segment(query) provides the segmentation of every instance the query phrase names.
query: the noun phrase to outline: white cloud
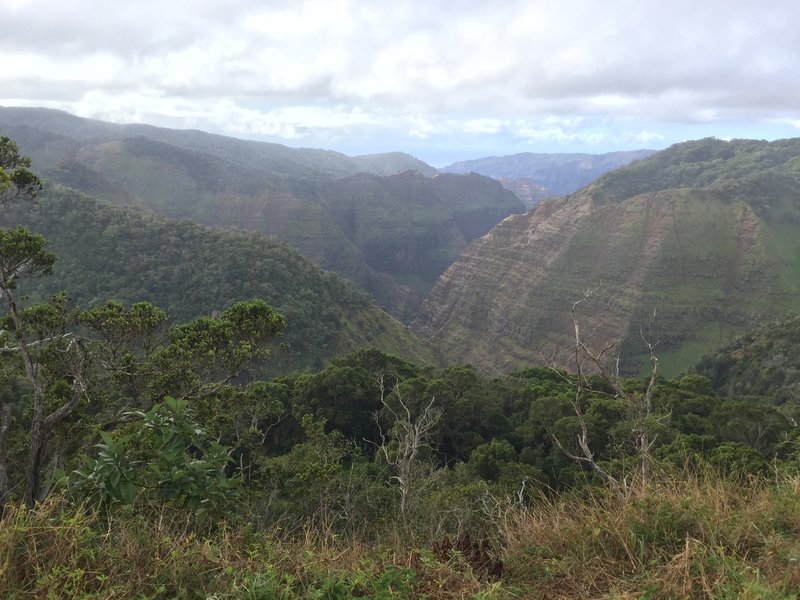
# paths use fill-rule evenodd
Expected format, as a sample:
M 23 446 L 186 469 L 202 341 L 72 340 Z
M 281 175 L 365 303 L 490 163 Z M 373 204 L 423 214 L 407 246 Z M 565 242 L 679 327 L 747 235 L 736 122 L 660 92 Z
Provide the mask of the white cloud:
M 368 134 L 372 130 L 428 140 L 438 136 L 506 136 L 527 142 L 598 143 L 602 140 L 658 141 L 664 136 L 651 126 L 625 131 L 630 118 L 655 124 L 697 124 L 747 120 L 791 124 L 800 121 L 800 37 L 796 33 L 797 0 L 773 0 L 760 4 L 745 0 L 647 2 L 623 0 L 602 4 L 589 0 L 508 0 L 491 4 L 474 0 L 396 0 L 392 2 L 360 2 L 356 0 L 187 0 L 100 3 L 93 0 L 0 0 L 0 49 L 4 57 L 0 86 L 6 103 L 58 106 L 91 116 L 218 128 L 222 131 L 307 140 Z M 596 124 L 604 118 L 607 124 L 601 135 Z

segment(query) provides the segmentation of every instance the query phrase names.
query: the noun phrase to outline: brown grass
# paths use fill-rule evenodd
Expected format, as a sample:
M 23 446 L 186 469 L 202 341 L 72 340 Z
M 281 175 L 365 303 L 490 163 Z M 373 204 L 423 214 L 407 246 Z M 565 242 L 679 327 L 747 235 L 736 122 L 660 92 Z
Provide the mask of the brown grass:
M 647 491 L 624 500 L 602 490 L 594 490 L 588 498 L 564 497 L 543 500 L 533 507 L 510 514 L 502 525 L 507 581 L 524 585 L 533 598 L 622 598 L 629 597 L 674 598 L 746 597 L 793 598 L 800 587 L 800 484 L 796 478 L 776 485 L 760 480 L 737 481 L 712 475 L 665 479 L 651 486 Z
M 463 561 L 441 562 L 425 554 L 405 548 L 369 545 L 354 538 L 342 539 L 325 530 L 307 529 L 303 536 L 282 539 L 273 532 L 254 533 L 246 526 L 197 529 L 191 522 L 172 511 L 161 510 L 150 515 L 128 512 L 107 519 L 92 511 L 68 506 L 58 499 L 51 499 L 31 511 L 21 506 L 8 506 L 0 531 L 0 598 L 87 598 L 96 599 L 129 598 L 300 598 L 313 597 L 328 598 L 372 597 L 391 598 L 471 598 L 483 591 L 485 598 L 497 598 L 496 585 L 480 580 Z
M 370 543 L 356 536 L 341 536 L 319 525 L 291 537 L 274 530 L 255 532 L 251 526 L 218 524 L 201 528 L 177 512 L 162 508 L 126 509 L 108 516 L 52 498 L 32 511 L 10 505 L 0 526 L 0 598 L 221 598 L 533 598 L 732 598 L 795 599 L 800 588 L 800 478 L 775 481 L 726 479 L 715 474 L 662 478 L 647 489 L 624 500 L 602 489 L 588 488 L 579 493 L 540 498 L 533 506 L 505 509 L 497 519 L 504 573 L 498 582 L 475 572 L 467 557 L 456 551 L 438 557 L 425 543 L 411 542 L 388 531 L 386 537 L 372 533 Z

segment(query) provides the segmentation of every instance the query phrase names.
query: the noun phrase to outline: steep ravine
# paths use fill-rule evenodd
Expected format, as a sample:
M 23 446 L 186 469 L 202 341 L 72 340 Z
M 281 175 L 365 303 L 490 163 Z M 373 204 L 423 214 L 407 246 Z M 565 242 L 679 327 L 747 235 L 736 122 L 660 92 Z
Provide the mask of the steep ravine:
M 698 356 L 749 325 L 800 305 L 790 274 L 798 270 L 797 264 L 769 253 L 764 241 L 766 224 L 747 205 L 715 192 L 684 189 L 645 193 L 620 202 L 598 203 L 589 189 L 573 196 L 540 204 L 527 214 L 511 216 L 467 249 L 438 281 L 412 325 L 420 335 L 439 344 L 450 360 L 472 363 L 487 372 L 499 372 L 547 361 L 566 367 L 573 366 L 574 333 L 570 316 L 570 306 L 590 289 L 593 296 L 578 307 L 584 340 L 596 349 L 620 338 L 625 370 L 635 372 L 646 365 L 640 335 L 649 329 L 662 361 L 662 372 L 673 373 L 689 366 Z M 770 237 L 789 235 L 770 230 Z

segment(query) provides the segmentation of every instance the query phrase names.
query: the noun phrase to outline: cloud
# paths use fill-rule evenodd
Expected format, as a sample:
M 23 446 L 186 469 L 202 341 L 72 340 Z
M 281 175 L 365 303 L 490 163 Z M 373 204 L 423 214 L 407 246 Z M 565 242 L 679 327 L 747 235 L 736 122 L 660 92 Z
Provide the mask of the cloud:
M 455 135 L 500 136 L 518 140 L 598 143 L 597 120 L 618 120 L 616 133 L 603 133 L 604 139 L 640 136 L 641 143 L 661 139 L 654 128 L 626 129 L 627 119 L 665 124 L 709 123 L 748 120 L 800 120 L 800 38 L 795 31 L 796 0 L 774 0 L 762 5 L 748 0 L 647 2 L 623 0 L 602 4 L 589 0 L 510 0 L 494 3 L 465 0 L 362 2 L 355 0 L 183 0 L 104 3 L 93 0 L 0 0 L 0 49 L 4 57 L 0 86 L 8 104 L 38 103 L 103 117 L 160 119 L 159 123 L 203 123 L 227 132 L 311 140 L 317 131 L 327 139 L 388 131 L 418 139 Z

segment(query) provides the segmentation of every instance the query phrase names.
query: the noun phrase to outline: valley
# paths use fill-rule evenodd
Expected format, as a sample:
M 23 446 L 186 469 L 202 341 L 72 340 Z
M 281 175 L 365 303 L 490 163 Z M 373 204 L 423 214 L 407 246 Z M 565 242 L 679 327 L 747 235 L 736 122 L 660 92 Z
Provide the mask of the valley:
M 120 206 L 128 206 L 177 219 L 188 219 L 211 226 L 261 232 L 282 239 L 323 268 L 339 274 L 370 295 L 394 316 L 408 322 L 435 281 L 469 242 L 483 234 L 508 215 L 525 211 L 521 201 L 494 180 L 478 176 L 436 175 L 435 169 L 407 155 L 396 153 L 351 158 L 334 152 L 244 141 L 195 131 L 177 131 L 144 126 L 123 126 L 86 120 L 52 110 L 0 108 L 0 128 L 17 142 L 45 177 Z
M 170 130 L 140 125 L 114 125 L 41 109 L 0 109 L 0 126 L 18 139 L 21 147 L 49 180 L 153 218 L 187 219 L 206 226 L 265 234 L 284 241 L 307 259 L 345 279 L 406 326 L 406 336 L 418 336 L 446 362 L 467 362 L 486 373 L 500 373 L 544 362 L 570 367 L 570 306 L 591 289 L 592 298 L 581 304 L 581 318 L 590 343 L 599 346 L 619 339 L 624 372 L 632 374 L 647 368 L 647 356 L 640 338 L 645 328 L 658 344 L 663 374 L 678 375 L 705 354 L 759 323 L 798 309 L 798 164 L 800 149 L 794 139 L 775 142 L 702 140 L 680 144 L 658 153 L 635 151 L 596 155 L 520 155 L 486 158 L 451 165 L 440 171 L 402 153 L 350 157 L 333 152 L 244 141 L 195 131 Z M 526 178 L 559 197 L 538 203 L 526 212 L 522 202 L 499 183 Z M 54 240 L 61 235 L 57 229 L 46 231 Z M 193 316 L 178 308 L 175 317 Z
M 558 198 L 538 201 L 529 209 L 498 181 L 484 175 L 441 173 L 403 153 L 358 156 L 247 142 L 198 132 L 106 124 L 45 110 L 0 109 L 0 135 L 13 132 L 21 146 L 3 136 L 0 157 L 0 284 L 4 305 L 0 362 L 0 505 L 9 524 L 0 537 L 7 566 L 0 593 L 86 597 L 465 598 L 704 597 L 712 587 L 731 597 L 789 597 L 798 584 L 798 318 L 800 303 L 800 141 L 697 140 L 642 157 Z

